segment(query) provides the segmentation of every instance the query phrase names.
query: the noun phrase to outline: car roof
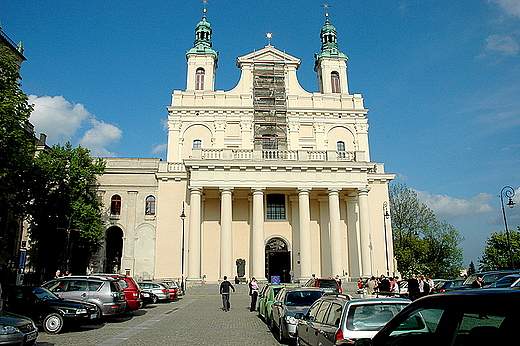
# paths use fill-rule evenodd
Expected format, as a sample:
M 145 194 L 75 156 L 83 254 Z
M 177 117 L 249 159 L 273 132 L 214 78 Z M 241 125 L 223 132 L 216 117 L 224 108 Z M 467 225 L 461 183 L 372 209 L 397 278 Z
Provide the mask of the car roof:
M 63 280 L 73 280 L 84 279 L 89 280 L 108 281 L 114 281 L 115 279 L 111 277 L 99 276 L 81 276 L 77 275 L 79 276 L 65 276 L 50 280 L 48 281 Z
M 477 304 L 480 306 L 486 306 L 490 307 L 495 306 L 503 309 L 506 303 L 509 310 L 516 306 L 520 305 L 520 290 L 510 289 L 512 290 L 507 290 L 492 288 L 488 288 L 486 289 L 481 289 L 459 290 L 452 291 L 426 296 L 419 299 L 413 302 L 421 302 L 424 304 L 435 306 L 436 305 L 442 305 L 446 306 L 450 305 Z
M 295 291 L 316 291 L 325 292 L 322 288 L 314 287 L 285 287 L 283 288 L 287 290 L 286 291 L 294 292 Z

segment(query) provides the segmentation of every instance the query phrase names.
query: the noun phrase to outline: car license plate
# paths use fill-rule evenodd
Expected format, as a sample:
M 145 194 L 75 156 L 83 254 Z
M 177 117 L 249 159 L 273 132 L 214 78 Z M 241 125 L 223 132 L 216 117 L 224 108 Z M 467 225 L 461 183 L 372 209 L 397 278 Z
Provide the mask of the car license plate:
M 32 332 L 34 333 L 27 334 L 26 337 L 26 342 L 29 342 L 35 340 L 37 337 L 37 332 Z

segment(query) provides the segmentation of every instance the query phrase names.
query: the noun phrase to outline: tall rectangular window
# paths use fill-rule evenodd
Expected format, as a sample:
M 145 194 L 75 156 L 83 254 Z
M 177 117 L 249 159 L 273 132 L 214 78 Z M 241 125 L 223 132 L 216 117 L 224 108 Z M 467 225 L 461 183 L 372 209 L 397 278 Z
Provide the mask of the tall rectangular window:
M 286 214 L 285 195 L 281 194 L 266 194 L 266 215 L 268 220 L 282 220 L 286 219 Z
M 202 68 L 198 68 L 196 71 L 195 90 L 204 90 L 204 84 L 205 70 Z
M 334 71 L 334 72 L 331 73 L 331 83 L 332 93 L 339 93 L 341 92 L 340 83 L 339 73 Z

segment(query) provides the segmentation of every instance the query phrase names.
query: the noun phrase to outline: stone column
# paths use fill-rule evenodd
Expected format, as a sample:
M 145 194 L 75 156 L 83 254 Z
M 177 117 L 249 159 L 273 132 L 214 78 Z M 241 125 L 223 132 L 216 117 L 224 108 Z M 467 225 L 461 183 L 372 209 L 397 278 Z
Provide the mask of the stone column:
M 330 227 L 330 234 L 331 244 L 330 248 L 332 264 L 332 275 L 342 275 L 343 269 L 342 265 L 343 265 L 342 243 L 341 230 L 340 217 L 339 194 L 339 189 L 328 189 L 329 205 Z
M 360 234 L 361 256 L 361 260 L 362 272 L 364 276 L 368 276 L 373 275 L 372 254 L 372 249 L 370 229 L 370 218 L 369 211 L 368 194 L 371 188 L 367 187 L 368 188 L 360 189 L 358 190 L 359 200 L 359 214 Z
M 354 196 L 346 197 L 347 215 L 347 240 L 349 257 L 348 260 L 349 264 L 348 268 L 351 277 L 358 277 L 362 276 L 360 248 L 360 234 L 358 222 L 358 211 L 357 213 L 358 198 Z
M 200 281 L 201 277 L 201 216 L 202 206 L 201 202 L 202 198 L 202 188 L 192 187 L 190 190 L 190 209 L 189 232 L 188 255 L 188 276 L 187 280 L 194 281 Z
M 221 279 L 225 275 L 230 278 L 234 277 L 233 264 L 233 250 L 232 227 L 232 188 L 221 188 L 221 233 L 220 256 L 220 275 Z
M 301 282 L 304 282 L 312 276 L 312 251 L 311 240 L 310 217 L 310 206 L 309 197 L 310 189 L 306 188 L 298 188 L 299 206 L 299 215 L 300 237 L 300 265 L 301 271 L 300 278 Z
M 265 276 L 265 266 L 264 221 L 264 188 L 253 188 L 253 203 L 252 226 L 252 232 L 251 236 L 252 240 L 252 244 L 250 260 L 250 274 L 259 280 L 263 280 Z

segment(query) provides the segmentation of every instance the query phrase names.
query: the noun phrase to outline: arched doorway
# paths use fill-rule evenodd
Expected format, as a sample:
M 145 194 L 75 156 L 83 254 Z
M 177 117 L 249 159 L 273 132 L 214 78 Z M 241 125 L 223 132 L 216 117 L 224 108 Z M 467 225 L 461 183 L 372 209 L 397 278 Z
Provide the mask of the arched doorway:
M 113 226 L 106 230 L 106 252 L 105 265 L 104 272 L 109 273 L 118 273 L 121 268 L 121 263 L 123 244 L 123 231 L 118 226 Z
M 265 247 L 266 264 L 266 269 L 265 274 L 267 279 L 270 281 L 272 276 L 279 276 L 282 283 L 291 283 L 291 265 L 290 252 L 288 249 L 288 245 L 283 239 L 279 238 L 271 238 L 267 243 Z

